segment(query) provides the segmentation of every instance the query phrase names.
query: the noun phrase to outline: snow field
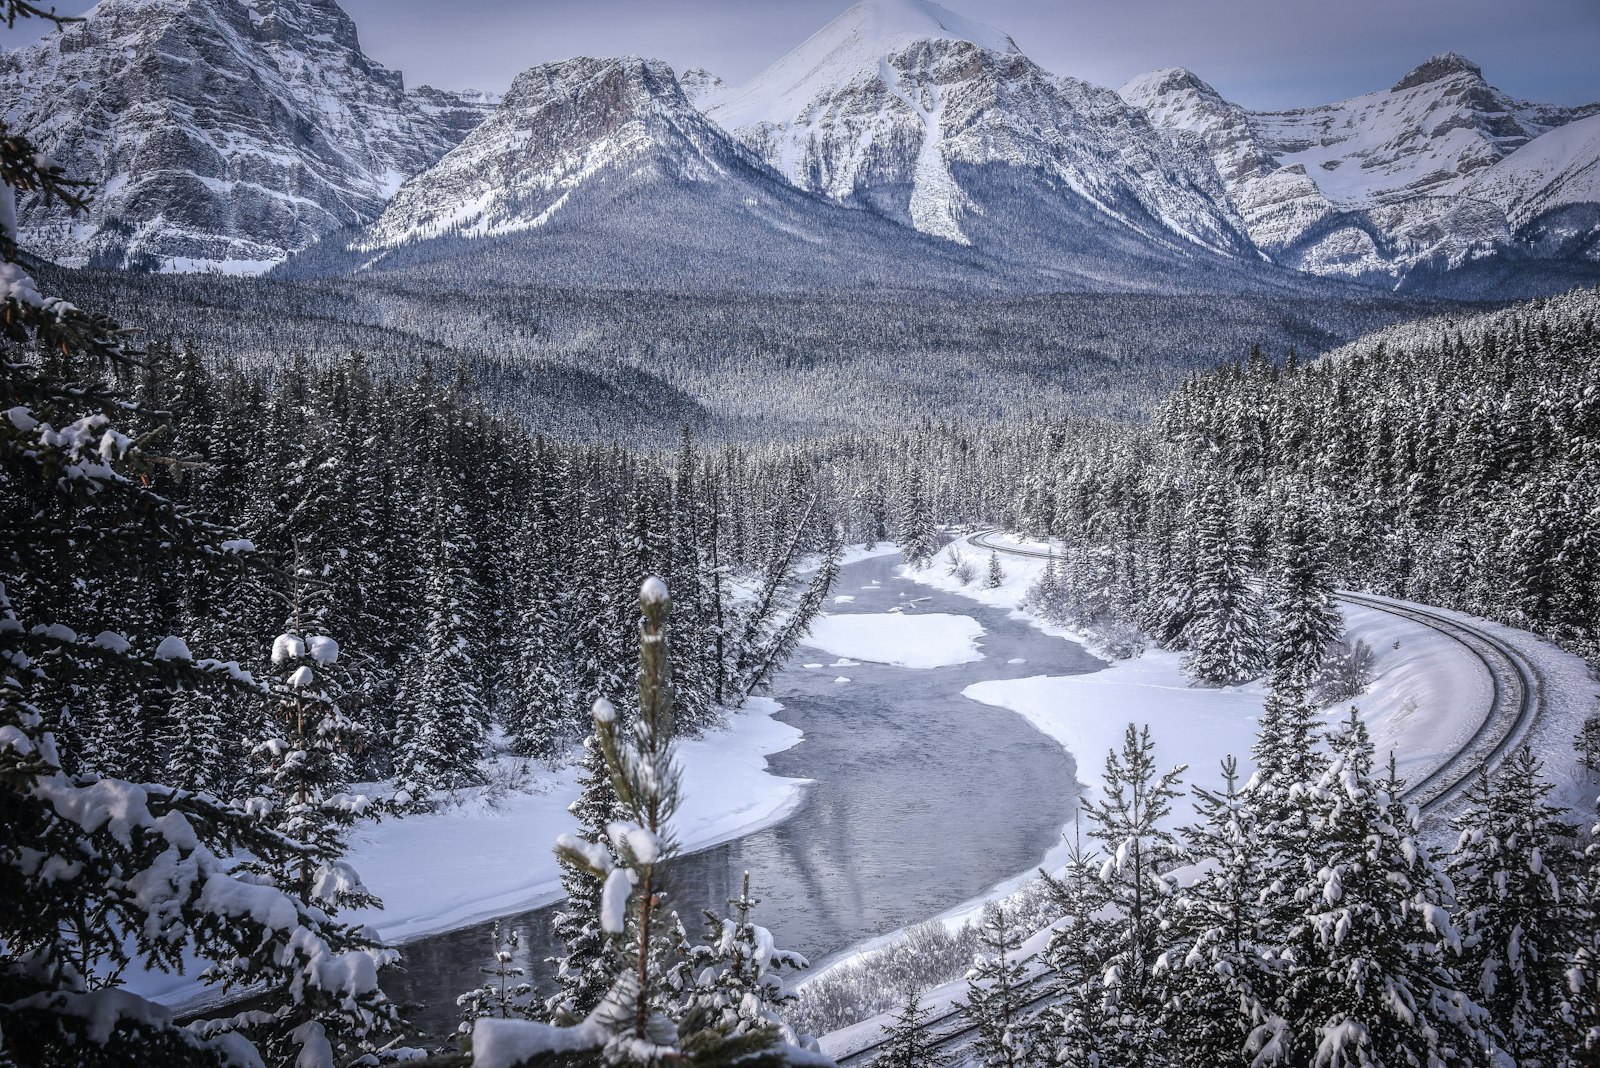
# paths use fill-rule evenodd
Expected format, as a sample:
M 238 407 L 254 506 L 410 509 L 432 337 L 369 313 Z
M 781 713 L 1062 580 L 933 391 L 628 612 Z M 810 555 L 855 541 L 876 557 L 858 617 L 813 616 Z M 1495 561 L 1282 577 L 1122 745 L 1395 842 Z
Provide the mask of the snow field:
M 1101 671 L 1077 676 L 1041 676 L 977 683 L 962 692 L 975 701 L 1018 713 L 1073 754 L 1085 789 L 1096 790 L 1103 756 L 1121 743 L 1127 722 L 1150 725 L 1159 765 L 1187 763 L 1186 783 L 1215 784 L 1220 760 L 1233 754 L 1245 770 L 1266 694 L 1264 683 L 1219 688 L 1195 687 L 1181 671 L 1181 654 L 1149 650 L 1139 659 L 1114 661 Z M 1485 666 L 1460 643 L 1421 624 L 1371 608 L 1344 604 L 1348 641 L 1365 641 L 1374 651 L 1372 684 L 1357 700 L 1324 710 L 1330 724 L 1343 717 L 1352 703 L 1368 725 L 1380 758 L 1392 751 L 1402 774 L 1415 783 L 1450 757 L 1477 728 L 1492 696 L 1492 681 Z M 1582 661 L 1533 636 L 1458 613 L 1443 612 L 1507 640 L 1535 662 L 1543 681 L 1548 707 L 1531 740 L 1557 785 L 1555 801 L 1585 812 L 1593 798 L 1597 778 L 1577 767 L 1570 741 L 1599 698 L 1600 688 Z M 924 584 L 1017 612 L 1047 633 L 1087 642 L 1085 636 L 1031 618 L 1018 606 L 1046 566 L 1044 560 L 1000 554 L 1005 578 L 999 588 L 987 589 L 981 576 L 965 586 L 949 574 L 951 553 L 960 552 L 982 577 L 988 552 L 960 541 L 944 548 L 925 571 L 905 573 Z M 1008 897 L 1033 877 L 1031 870 L 999 883 L 986 894 L 933 917 L 953 930 L 979 916 L 985 904 Z M 874 1042 L 887 1018 L 876 1017 L 822 1038 L 823 1049 L 835 1057 Z M 860 961 L 905 936 L 901 930 L 863 943 L 806 977 L 813 982 L 835 967 Z M 925 992 L 926 1003 L 939 1011 L 965 994 L 960 980 Z M 1043 857 L 1040 866 L 1053 872 L 1063 866 L 1065 839 Z M 991 538 L 997 543 L 1043 552 L 1048 546 L 1007 535 Z M 1175 807 L 1174 826 L 1191 821 L 1193 808 L 1182 799 Z M 1446 821 L 1432 823 L 1437 846 L 1453 841 Z M 1025 952 L 1043 948 L 1047 932 L 1028 941 Z
M 970 617 L 940 613 L 910 614 L 889 612 L 868 614 L 822 615 L 815 620 L 803 644 L 841 658 L 913 668 L 934 668 L 976 661 L 984 657 L 975 640 L 985 634 L 980 624 Z
M 566 807 L 578 796 L 577 768 L 569 766 L 543 776 L 530 792 L 514 792 L 493 805 L 473 790 L 457 805 L 435 812 L 365 826 L 351 838 L 348 860 L 384 902 L 384 909 L 353 913 L 352 918 L 374 925 L 391 941 L 403 941 L 554 902 L 563 897 L 552 843 L 557 835 L 577 828 Z M 727 729 L 677 743 L 677 759 L 683 774 L 683 802 L 672 827 L 684 851 L 706 848 L 783 820 L 799 805 L 807 780 L 781 778 L 767 773 L 765 757 L 798 744 L 802 732 L 773 718 L 781 706 L 768 698 L 755 698 L 730 718 Z

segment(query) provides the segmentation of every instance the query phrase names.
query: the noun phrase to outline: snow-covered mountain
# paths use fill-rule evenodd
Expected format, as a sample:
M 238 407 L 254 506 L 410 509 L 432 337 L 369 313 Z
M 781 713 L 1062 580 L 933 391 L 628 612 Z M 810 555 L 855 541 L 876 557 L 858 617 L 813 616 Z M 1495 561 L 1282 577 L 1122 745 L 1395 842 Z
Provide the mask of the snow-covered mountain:
M 84 20 L 21 50 L 0 54 L 0 93 L 7 125 L 26 131 L 73 174 L 94 183 L 96 201 L 87 217 L 70 218 L 58 208 L 23 202 L 22 219 L 27 247 L 64 264 L 251 271 L 266 268 L 330 230 L 373 220 L 403 181 L 432 164 L 481 120 L 495 101 L 484 94 L 454 94 L 424 86 L 408 93 L 400 76 L 363 55 L 354 23 L 334 0 L 101 0 Z
M 1527 245 L 1549 256 L 1579 258 L 1600 263 L 1600 113 L 1574 121 L 1544 134 L 1493 165 L 1475 174 L 1463 194 L 1488 201 L 1502 210 L 1513 233 Z
M 834 286 L 949 281 L 990 288 L 1191 289 L 1305 285 L 1277 267 L 1359 282 L 1445 290 L 1475 272 L 1499 286 L 1519 270 L 1532 290 L 1560 288 L 1600 271 L 1600 105 L 1566 109 L 1510 99 L 1459 55 L 1434 56 L 1389 89 L 1317 108 L 1248 112 L 1182 68 L 1145 74 L 1116 92 L 1041 70 L 1004 34 L 926 0 L 862 0 L 741 87 L 698 69 L 679 77 L 655 60 L 578 58 L 525 71 L 505 98 L 413 88 L 362 53 L 354 24 L 334 0 L 101 0 L 83 23 L 0 58 L 0 119 L 30 135 L 98 192 L 88 218 L 69 219 L 57 206 L 22 203 L 26 246 L 63 264 L 256 271 L 317 245 L 291 272 L 468 261 L 511 276 L 531 268 L 605 282 Z M 470 244 L 485 239 L 518 243 L 504 263 Z
M 715 105 L 729 91 L 729 86 L 722 78 L 703 68 L 693 68 L 683 73 L 678 79 L 688 101 L 698 109 L 704 111 Z
M 797 186 L 840 203 L 858 205 L 952 243 L 976 244 L 992 254 L 1045 262 L 1088 258 L 1141 244 L 1193 248 L 1246 258 L 1255 253 L 1213 169 L 1190 141 L 1164 136 L 1112 91 L 1046 73 L 1021 53 L 1010 37 L 925 0 L 862 0 L 742 87 L 717 92 L 706 112 Z
M 1278 112 L 1252 112 L 1230 102 L 1194 74 L 1178 67 L 1139 76 L 1120 91 L 1158 126 L 1196 136 L 1205 147 L 1256 244 L 1278 263 L 1315 273 L 1392 284 L 1423 268 L 1432 276 L 1491 257 L 1528 254 L 1525 229 L 1530 217 L 1513 218 L 1509 206 L 1522 203 L 1519 184 L 1560 158 L 1563 169 L 1592 172 L 1594 146 L 1581 137 L 1544 142 L 1551 132 L 1600 111 L 1600 105 L 1566 108 L 1517 101 L 1487 84 L 1478 66 L 1448 52 L 1428 59 L 1390 88 L 1329 105 Z M 1568 192 L 1552 194 L 1563 203 L 1589 196 L 1574 176 L 1551 175 Z M 1525 168 L 1509 163 L 1525 151 L 1545 164 Z M 1590 152 L 1588 166 L 1570 154 Z
M 844 208 L 795 188 L 693 106 L 670 68 L 655 59 L 582 57 L 533 67 L 517 77 L 494 113 L 433 167 L 404 185 L 378 219 L 353 236 L 337 233 L 279 270 L 286 277 L 332 272 L 414 269 L 477 280 L 607 285 L 668 283 L 685 288 L 823 287 L 920 279 L 967 281 L 984 276 L 993 266 L 967 250 L 937 242 L 865 212 Z

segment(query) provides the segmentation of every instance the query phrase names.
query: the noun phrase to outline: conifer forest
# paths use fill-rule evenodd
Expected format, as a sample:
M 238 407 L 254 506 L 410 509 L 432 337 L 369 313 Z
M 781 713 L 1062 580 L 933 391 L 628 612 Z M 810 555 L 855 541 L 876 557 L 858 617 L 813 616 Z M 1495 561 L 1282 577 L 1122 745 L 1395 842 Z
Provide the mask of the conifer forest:
M 1021 1 L 987 10 L 911 0 L 725 6 L 325 0 L 0 0 L 0 591 L 0 1068 L 616 1068 L 1578 1068 L 1600 1064 L 1600 123 L 1596 12 L 1564 0 L 1513 11 L 1470 0 L 1442 21 L 1343 9 L 1264 12 L 1238 0 L 1141 16 Z M 1490 66 L 1440 50 L 1386 89 L 1369 80 L 1372 54 L 1473 46 Z

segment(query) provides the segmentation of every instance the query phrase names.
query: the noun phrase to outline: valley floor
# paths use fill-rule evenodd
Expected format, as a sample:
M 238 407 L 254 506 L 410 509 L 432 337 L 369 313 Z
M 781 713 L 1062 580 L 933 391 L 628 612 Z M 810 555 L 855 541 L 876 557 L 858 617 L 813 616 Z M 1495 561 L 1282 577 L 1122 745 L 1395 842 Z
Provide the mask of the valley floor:
M 551 841 L 574 825 L 566 806 L 577 796 L 575 765 L 557 769 L 500 758 L 491 777 L 500 784 L 464 792 L 439 812 L 366 824 L 352 837 L 349 859 L 386 907 L 353 916 L 376 927 L 391 941 L 402 942 L 557 901 L 563 896 Z M 1102 754 L 1119 744 L 1127 723 L 1149 724 L 1162 764 L 1189 764 L 1186 782 L 1215 785 L 1219 760 L 1232 753 L 1245 767 L 1265 696 L 1263 684 L 1205 689 L 1189 684 L 1176 653 L 1152 651 L 1087 674 L 1028 676 L 977 683 L 964 689 L 976 715 L 1000 709 L 1021 715 L 1078 761 L 1078 778 L 1093 791 Z M 1393 750 L 1403 775 L 1415 780 L 1448 759 L 1481 719 L 1492 685 L 1486 671 L 1459 644 L 1421 625 L 1374 609 L 1346 606 L 1349 638 L 1364 640 L 1375 650 L 1373 685 L 1357 702 L 1381 755 Z M 761 697 L 730 716 L 726 728 L 679 744 L 686 799 L 676 829 L 685 850 L 703 849 L 784 820 L 800 804 L 807 780 L 775 776 L 765 758 L 799 743 L 802 732 L 774 718 L 781 705 Z M 926 666 L 1008 655 L 1007 650 L 987 647 L 977 622 L 963 615 L 824 615 L 807 644 L 838 659 L 804 664 L 807 669 L 845 672 L 858 661 Z M 1548 709 L 1533 738 L 1569 804 L 1593 786 L 1576 773 L 1570 742 L 1597 692 L 1581 662 L 1526 634 L 1472 620 L 1515 642 L 1544 673 Z M 1032 620 L 1020 606 L 1044 561 L 1005 555 L 1003 583 L 988 589 L 981 578 L 965 585 L 949 574 L 949 554 L 982 555 L 963 541 L 943 549 L 928 569 L 908 575 L 923 584 L 1008 610 L 1066 641 L 1085 637 Z M 130 986 L 167 1003 L 197 1003 L 204 989 L 189 976 L 141 975 Z M 1032 877 L 1029 869 L 938 918 L 955 927 Z M 857 947 L 828 966 L 856 960 L 900 936 L 898 931 Z M 1063 861 L 1064 842 L 1040 859 L 1051 870 Z M 834 599 L 848 604 L 860 591 L 840 589 Z M 839 675 L 840 700 L 849 700 L 848 675 Z M 1176 822 L 1186 822 L 1191 811 L 1180 804 Z M 1330 719 L 1345 714 L 1342 706 L 1328 709 Z M 848 560 L 875 554 L 856 549 Z
M 1215 688 L 1195 687 L 1181 670 L 1181 654 L 1152 650 L 1088 675 L 1032 677 L 981 683 L 964 691 L 973 700 L 1020 714 L 1075 756 L 1088 797 L 1097 789 L 1101 755 L 1119 745 L 1128 722 L 1150 726 L 1159 765 L 1188 764 L 1185 783 L 1217 786 L 1219 760 L 1230 754 L 1239 758 L 1243 775 L 1249 774 L 1249 752 L 1266 695 L 1264 683 Z M 1357 700 L 1324 710 L 1330 723 L 1346 714 L 1353 703 L 1369 727 L 1380 758 L 1393 751 L 1401 774 L 1414 783 L 1452 757 L 1481 721 L 1493 688 L 1485 667 L 1459 643 L 1416 622 L 1375 609 L 1344 604 L 1348 641 L 1365 641 L 1374 651 L 1373 682 Z M 1545 710 L 1528 739 L 1556 786 L 1553 801 L 1585 812 L 1600 780 L 1577 765 L 1572 741 L 1600 698 L 1600 686 L 1583 661 L 1528 633 L 1459 613 L 1442 613 L 1509 642 L 1532 662 L 1540 678 Z M 961 540 L 943 549 L 925 571 L 911 573 L 921 583 L 1027 616 L 1022 601 L 1045 567 L 1044 560 L 1002 554 L 1004 580 L 996 589 L 984 586 L 986 554 Z M 823 1037 L 823 1050 L 836 1058 L 871 1044 L 890 1020 L 886 1014 Z M 936 917 L 953 930 L 978 916 L 986 903 L 1006 897 L 1034 876 L 1031 870 L 995 886 L 991 892 Z M 833 968 L 860 962 L 906 935 L 901 930 L 863 944 L 806 979 L 814 982 Z M 939 1016 L 967 993 L 959 980 L 926 992 L 924 1002 Z M 950 574 L 951 553 L 966 555 L 980 577 L 966 584 Z M 1445 819 L 1431 821 L 1435 846 L 1448 847 L 1455 840 Z M 1041 861 L 1041 867 L 1055 872 L 1065 863 L 1065 840 Z M 1067 639 L 1088 642 L 1084 635 L 1033 619 L 1034 626 Z M 1002 535 L 993 542 L 1041 552 L 1047 545 Z M 1194 813 L 1185 800 L 1178 804 L 1173 824 L 1187 823 Z M 1024 953 L 1040 953 L 1048 940 L 1047 932 L 1026 942 Z

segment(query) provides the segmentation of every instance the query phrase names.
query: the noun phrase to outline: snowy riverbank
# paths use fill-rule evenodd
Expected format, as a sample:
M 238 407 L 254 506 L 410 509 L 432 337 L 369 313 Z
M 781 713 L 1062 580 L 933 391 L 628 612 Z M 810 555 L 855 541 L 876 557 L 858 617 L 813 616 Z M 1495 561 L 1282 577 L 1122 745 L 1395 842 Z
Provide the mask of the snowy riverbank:
M 530 786 L 489 803 L 481 790 L 468 791 L 442 810 L 364 826 L 351 838 L 348 859 L 385 904 L 383 909 L 350 913 L 353 919 L 376 926 L 388 940 L 399 942 L 554 902 L 563 896 L 552 841 L 577 826 L 567 807 L 578 795 L 576 766 L 545 772 Z M 726 728 L 678 743 L 678 760 L 683 773 L 684 801 L 673 828 L 684 850 L 703 849 L 784 819 L 799 803 L 807 780 L 780 778 L 767 773 L 765 757 L 798 744 L 802 732 L 773 718 L 781 705 L 758 697 L 729 717 Z
M 1112 661 L 1099 672 L 1061 676 L 1039 675 L 977 683 L 962 692 L 978 705 L 1021 715 L 1075 758 L 1085 791 L 1096 791 L 1105 754 L 1121 744 L 1127 724 L 1149 725 L 1160 765 L 1188 764 L 1185 783 L 1212 786 L 1218 782 L 1220 760 L 1232 754 L 1248 775 L 1250 753 L 1267 693 L 1262 681 L 1238 687 L 1196 687 L 1183 672 L 1181 654 L 1151 649 L 1135 659 Z M 1353 702 L 1368 725 L 1380 755 L 1393 751 L 1401 772 L 1414 782 L 1442 764 L 1477 727 L 1489 702 L 1492 684 L 1485 667 L 1460 644 L 1423 625 L 1374 609 L 1345 605 L 1347 638 L 1366 642 L 1374 650 L 1372 684 L 1357 700 L 1323 710 L 1330 725 L 1345 715 Z M 1044 632 L 1093 646 L 1085 635 L 1040 621 L 1020 606 L 1044 569 L 1044 560 L 1002 554 L 1003 581 L 996 588 L 986 586 L 987 553 L 960 540 L 944 548 L 924 571 L 904 573 L 921 584 L 1013 612 Z M 978 915 L 986 903 L 1008 896 L 1033 877 L 1032 869 L 997 883 L 989 892 L 933 917 L 954 929 Z M 859 960 L 905 936 L 902 930 L 866 942 L 807 977 L 809 981 L 842 964 Z M 951 574 L 950 559 L 955 552 L 967 557 L 977 578 L 965 584 Z M 1543 661 L 1576 660 L 1523 633 L 1519 645 L 1541 645 Z M 1042 856 L 1039 866 L 1054 872 L 1065 862 L 1064 841 Z M 1046 545 L 998 535 L 995 542 L 1043 552 Z M 1186 799 L 1175 807 L 1173 825 L 1187 823 L 1194 812 Z

